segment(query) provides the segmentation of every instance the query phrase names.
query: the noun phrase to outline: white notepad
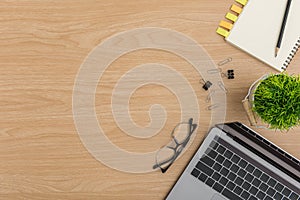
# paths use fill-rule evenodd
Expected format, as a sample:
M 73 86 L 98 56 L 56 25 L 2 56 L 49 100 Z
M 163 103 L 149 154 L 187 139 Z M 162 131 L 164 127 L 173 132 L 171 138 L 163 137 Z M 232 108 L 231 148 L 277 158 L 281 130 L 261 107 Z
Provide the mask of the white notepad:
M 275 49 L 280 31 L 287 2 L 287 0 L 248 0 L 242 11 L 235 22 L 231 30 L 228 30 L 228 34 L 222 36 L 225 36 L 225 40 L 237 47 L 245 51 L 269 65 L 277 70 L 282 71 L 286 69 L 294 56 L 300 45 L 300 0 L 292 0 L 280 49 L 276 58 L 275 55 Z

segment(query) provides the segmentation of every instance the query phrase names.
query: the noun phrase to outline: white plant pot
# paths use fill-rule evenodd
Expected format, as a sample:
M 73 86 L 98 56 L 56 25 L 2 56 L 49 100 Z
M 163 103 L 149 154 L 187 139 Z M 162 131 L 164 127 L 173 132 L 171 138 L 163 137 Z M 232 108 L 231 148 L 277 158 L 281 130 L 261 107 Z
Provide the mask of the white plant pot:
M 242 102 L 245 110 L 247 114 L 251 126 L 254 126 L 258 128 L 263 128 L 268 129 L 269 127 L 269 125 L 265 123 L 263 123 L 261 119 L 257 114 L 258 113 L 254 112 L 253 113 L 254 101 L 255 96 L 254 95 L 255 91 L 261 82 L 266 79 L 270 76 L 270 74 L 266 74 L 254 82 L 250 87 L 247 95 Z

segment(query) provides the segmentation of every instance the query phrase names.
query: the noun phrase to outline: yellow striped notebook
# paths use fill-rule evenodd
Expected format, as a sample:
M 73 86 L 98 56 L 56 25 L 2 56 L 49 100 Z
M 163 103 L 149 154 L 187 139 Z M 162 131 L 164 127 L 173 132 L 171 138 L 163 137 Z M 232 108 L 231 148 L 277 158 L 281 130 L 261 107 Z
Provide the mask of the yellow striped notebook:
M 275 58 L 274 51 L 276 46 L 282 23 L 287 1 L 285 0 L 236 0 L 236 3 L 231 6 L 230 11 L 225 15 L 226 19 L 221 21 L 217 30 L 217 33 L 223 36 L 227 42 L 245 51 L 279 71 L 283 71 L 287 68 L 300 46 L 300 0 L 293 0 L 291 4 L 284 33 L 282 40 L 281 47 L 277 56 Z

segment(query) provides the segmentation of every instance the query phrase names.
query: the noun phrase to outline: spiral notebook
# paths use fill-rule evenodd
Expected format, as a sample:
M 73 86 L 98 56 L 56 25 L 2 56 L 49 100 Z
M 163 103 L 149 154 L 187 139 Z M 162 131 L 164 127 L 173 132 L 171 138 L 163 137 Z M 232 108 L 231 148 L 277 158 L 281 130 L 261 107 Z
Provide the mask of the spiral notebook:
M 283 71 L 287 68 L 300 46 L 300 0 L 293 0 L 290 8 L 284 33 L 282 40 L 281 47 L 276 58 L 274 52 L 277 42 L 287 2 L 286 0 L 236 0 L 236 4 L 233 4 L 230 10 L 226 15 L 226 20 L 221 21 L 217 30 L 217 33 L 223 36 L 227 42 L 245 51 L 279 71 Z

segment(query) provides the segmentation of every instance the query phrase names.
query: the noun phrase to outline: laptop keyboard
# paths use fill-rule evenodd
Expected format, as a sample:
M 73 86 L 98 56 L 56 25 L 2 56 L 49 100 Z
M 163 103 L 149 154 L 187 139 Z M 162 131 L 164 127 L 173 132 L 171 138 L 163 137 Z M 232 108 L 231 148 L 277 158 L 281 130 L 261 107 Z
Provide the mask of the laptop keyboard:
M 250 163 L 251 158 L 246 159 L 246 155 L 240 156 L 241 152 L 227 142 L 216 136 L 214 140 L 210 144 L 208 149 L 206 149 L 205 153 L 190 174 L 229 199 L 234 200 L 300 200 L 299 194 L 298 194 L 290 188 L 286 186 L 275 178 L 266 173 L 260 168 L 256 167 L 254 163 Z

